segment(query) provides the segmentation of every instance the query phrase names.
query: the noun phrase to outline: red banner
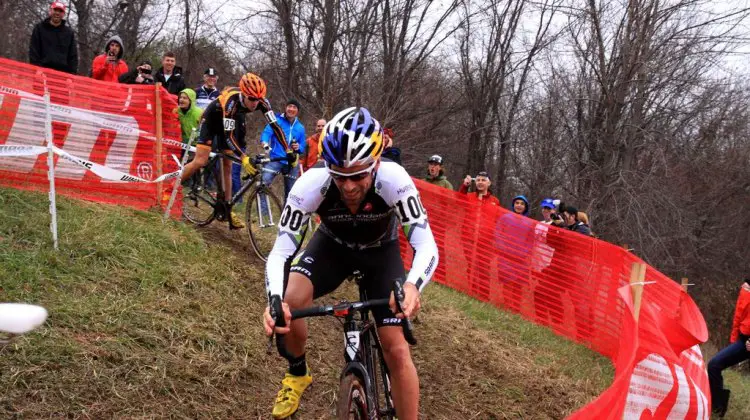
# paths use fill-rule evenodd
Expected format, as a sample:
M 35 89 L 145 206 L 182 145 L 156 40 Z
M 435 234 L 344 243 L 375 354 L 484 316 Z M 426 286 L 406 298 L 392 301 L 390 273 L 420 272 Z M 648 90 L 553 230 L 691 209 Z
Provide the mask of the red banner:
M 161 117 L 163 138 L 180 142 L 179 122 L 173 112 L 177 102 L 163 89 L 157 90 L 155 86 L 139 86 L 110 83 L 42 68 L 6 59 L 0 59 L 0 146 L 46 146 L 45 118 L 47 110 L 44 100 L 45 87 L 51 95 L 50 113 L 52 122 L 53 144 L 67 153 L 64 159 L 55 158 L 56 190 L 63 195 L 143 209 L 162 204 L 169 198 L 159 194 L 161 186 L 155 183 L 144 183 L 138 181 L 155 179 L 160 175 L 178 170 L 172 155 L 180 156 L 179 147 L 164 142 L 158 157 L 157 117 Z M 20 188 L 46 191 L 48 187 L 46 155 L 0 157 L 0 184 Z M 102 178 L 90 170 L 94 163 L 123 174 L 113 179 Z
M 640 259 L 618 246 L 557 227 L 543 224 L 494 205 L 484 204 L 468 196 L 416 180 L 440 253 L 440 262 L 435 281 L 501 308 L 517 313 L 535 323 L 548 327 L 558 334 L 587 346 L 610 359 L 615 367 L 615 378 L 610 388 L 595 400 L 570 416 L 574 419 L 636 419 L 649 418 L 708 419 L 710 414 L 710 395 L 704 361 L 698 345 L 708 339 L 705 322 L 696 304 L 678 284 L 648 266 L 638 322 L 634 315 L 630 282 L 633 263 L 643 263 Z M 404 242 L 402 248 L 405 260 L 410 261 L 412 254 Z

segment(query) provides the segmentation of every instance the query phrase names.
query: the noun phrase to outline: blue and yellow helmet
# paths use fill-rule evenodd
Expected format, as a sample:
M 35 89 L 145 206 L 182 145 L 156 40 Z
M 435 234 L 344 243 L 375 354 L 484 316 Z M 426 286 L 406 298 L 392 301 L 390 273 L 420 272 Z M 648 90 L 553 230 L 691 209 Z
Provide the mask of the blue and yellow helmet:
M 379 122 L 374 118 L 366 108 L 360 107 L 350 107 L 340 112 L 329 121 L 321 134 L 319 148 L 321 155 L 328 167 L 335 166 L 343 168 L 366 164 L 374 164 L 380 157 L 384 148 L 383 139 L 383 129 Z

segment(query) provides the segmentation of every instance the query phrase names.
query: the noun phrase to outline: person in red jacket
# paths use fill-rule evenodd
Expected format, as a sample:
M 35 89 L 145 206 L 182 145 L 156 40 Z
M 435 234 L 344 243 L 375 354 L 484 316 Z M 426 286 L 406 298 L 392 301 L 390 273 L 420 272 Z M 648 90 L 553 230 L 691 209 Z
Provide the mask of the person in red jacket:
M 468 191 L 472 179 L 471 175 L 467 175 L 459 189 L 459 193 L 466 194 L 480 201 L 482 205 L 493 205 L 500 206 L 499 200 L 494 196 L 492 194 L 490 190 L 491 182 L 487 172 L 485 171 L 480 171 L 473 180 L 475 181 L 475 191 L 470 193 Z
M 712 412 L 722 418 L 727 410 L 730 391 L 723 387 L 722 371 L 727 368 L 736 365 L 745 360 L 750 359 L 750 278 L 746 278 L 742 285 L 737 302 L 735 311 L 730 339 L 731 344 L 720 351 L 709 362 L 707 367 L 711 394 Z
M 124 52 L 121 38 L 115 35 L 110 38 L 105 45 L 105 52 L 94 58 L 92 65 L 92 77 L 97 80 L 108 81 L 118 83 L 121 75 L 128 73 L 128 66 L 122 58 Z
M 469 201 L 466 211 L 462 214 L 463 220 L 460 239 L 465 261 L 467 293 L 476 298 L 483 301 L 488 301 L 490 297 L 490 284 L 488 274 L 489 270 L 484 269 L 489 263 L 492 253 L 484 251 L 491 248 L 494 241 L 494 235 L 493 231 L 500 207 L 500 202 L 490 191 L 491 181 L 487 172 L 481 171 L 474 177 L 476 188 L 474 192 L 468 192 L 472 177 L 467 175 L 459 189 L 459 193 L 468 195 Z

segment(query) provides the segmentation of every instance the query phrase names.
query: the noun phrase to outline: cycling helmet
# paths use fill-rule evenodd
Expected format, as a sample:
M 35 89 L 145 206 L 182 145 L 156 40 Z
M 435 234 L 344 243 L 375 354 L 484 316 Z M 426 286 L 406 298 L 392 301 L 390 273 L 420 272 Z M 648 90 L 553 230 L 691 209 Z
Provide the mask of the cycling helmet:
M 541 207 L 544 208 L 549 208 L 554 210 L 556 207 L 556 206 L 553 199 L 551 198 L 546 198 L 541 201 Z
M 373 166 L 380 157 L 383 150 L 383 130 L 379 122 L 371 116 L 370 112 L 365 108 L 350 107 L 340 112 L 327 123 L 321 135 L 320 147 L 321 155 L 329 169 L 333 165 L 344 168 L 365 164 Z
M 257 99 L 261 99 L 265 98 L 267 90 L 265 82 L 261 78 L 256 75 L 252 73 L 247 73 L 242 76 L 239 82 L 239 87 L 242 93 L 245 97 Z

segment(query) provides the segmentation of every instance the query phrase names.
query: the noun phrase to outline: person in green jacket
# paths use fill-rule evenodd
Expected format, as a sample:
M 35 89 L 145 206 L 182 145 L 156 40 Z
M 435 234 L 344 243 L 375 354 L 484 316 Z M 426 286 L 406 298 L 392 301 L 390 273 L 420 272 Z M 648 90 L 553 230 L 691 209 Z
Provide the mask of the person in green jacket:
M 175 110 L 178 116 L 180 122 L 183 142 L 187 143 L 191 135 L 193 129 L 198 129 L 203 111 L 196 105 L 196 94 L 194 90 L 189 88 L 186 88 L 179 92 L 178 102 L 178 106 Z
M 448 189 L 453 190 L 453 185 L 449 182 L 444 174 L 442 167 L 443 160 L 441 156 L 437 155 L 432 155 L 428 160 L 428 176 L 424 180 L 432 184 L 440 186 Z

